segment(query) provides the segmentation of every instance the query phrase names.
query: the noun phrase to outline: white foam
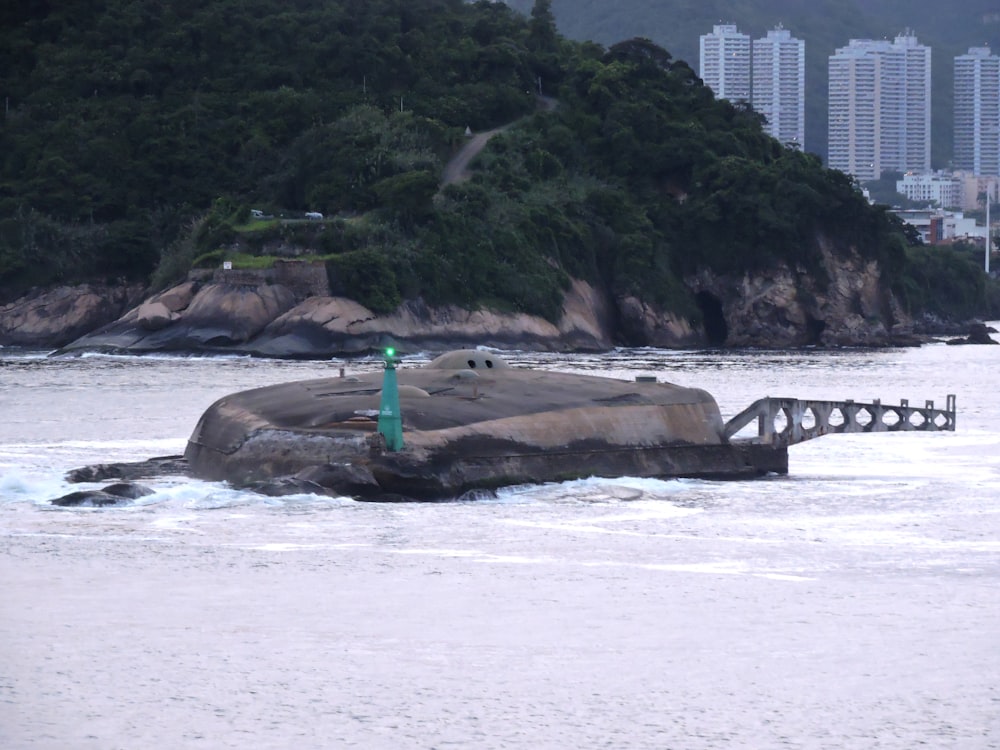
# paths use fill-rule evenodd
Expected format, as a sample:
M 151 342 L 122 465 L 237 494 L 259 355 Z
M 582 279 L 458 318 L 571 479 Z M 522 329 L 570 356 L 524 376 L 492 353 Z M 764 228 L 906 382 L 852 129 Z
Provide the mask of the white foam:
M 202 534 L 202 531 L 184 526 L 199 519 L 196 515 L 184 515 L 182 516 L 172 516 L 156 519 L 150 524 L 155 528 L 170 530 L 182 530 Z
M 488 554 L 477 559 L 478 562 L 505 564 L 550 564 L 556 561 L 551 558 L 540 558 L 510 555 L 504 555 Z
M 99 451 L 105 453 L 117 451 L 126 451 L 131 454 L 141 450 L 143 456 L 160 455 L 178 455 L 184 452 L 187 441 L 183 438 L 160 438 L 140 440 L 131 439 L 123 440 L 80 440 L 14 443 L 5 443 L 2 447 L 3 452 L 15 456 L 33 456 L 55 451 Z
M 189 362 L 238 360 L 239 361 L 252 361 L 252 356 L 248 354 L 229 354 L 225 353 L 208 355 L 200 354 L 178 354 L 164 353 L 132 354 L 113 353 L 90 351 L 87 351 L 72 355 L 74 358 L 115 361 L 134 361 L 138 362 L 151 361 L 166 361 Z
M 422 555 L 463 558 L 471 558 L 483 555 L 481 551 L 443 548 L 414 548 L 412 549 L 404 549 L 394 550 L 397 554 L 412 555 Z
M 721 561 L 719 562 L 687 563 L 649 563 L 639 564 L 635 567 L 650 570 L 717 575 L 746 575 L 749 571 L 744 563 L 737 561 Z
M 688 490 L 693 483 L 689 480 L 626 477 L 614 478 L 590 477 L 582 479 L 551 483 L 519 485 L 498 489 L 496 493 L 498 500 L 521 499 L 527 495 L 535 502 L 546 502 L 568 500 L 579 502 L 611 503 L 624 501 L 633 502 L 671 497 Z
M 54 477 L 49 473 L 42 474 L 20 469 L 6 470 L 0 476 L 0 502 L 31 502 L 39 504 L 48 504 L 51 499 L 67 494 L 70 490 L 70 486 L 60 477 Z M 86 486 L 74 486 L 75 489 L 90 487 Z

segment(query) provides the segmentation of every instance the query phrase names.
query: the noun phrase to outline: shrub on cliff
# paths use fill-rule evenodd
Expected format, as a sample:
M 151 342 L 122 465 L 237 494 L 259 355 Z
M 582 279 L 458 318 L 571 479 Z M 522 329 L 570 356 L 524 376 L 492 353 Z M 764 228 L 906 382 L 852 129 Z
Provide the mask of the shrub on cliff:
M 1000 316 L 1000 283 L 987 277 L 983 272 L 979 259 L 966 251 L 945 246 L 912 246 L 907 248 L 908 260 L 905 271 L 896 282 L 894 289 L 905 309 L 912 313 L 928 312 L 946 319 L 963 321 L 978 317 L 992 319 Z
M 388 313 L 393 311 L 402 301 L 394 269 L 384 254 L 371 250 L 364 249 L 335 256 L 326 261 L 327 274 L 331 290 L 334 294 L 348 297 L 357 301 L 377 313 Z

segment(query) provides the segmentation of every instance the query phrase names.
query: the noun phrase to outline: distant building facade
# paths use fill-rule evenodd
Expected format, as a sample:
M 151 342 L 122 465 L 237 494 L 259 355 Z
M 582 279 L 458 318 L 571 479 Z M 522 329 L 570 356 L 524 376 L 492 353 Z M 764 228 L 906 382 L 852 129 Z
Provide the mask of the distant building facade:
M 917 173 L 909 172 L 896 182 L 896 191 L 913 201 L 928 204 L 932 203 L 944 208 L 962 208 L 964 196 L 964 181 L 958 177 L 948 173 Z
M 985 238 L 985 227 L 977 226 L 975 219 L 965 217 L 963 213 L 932 209 L 918 210 L 892 210 L 891 212 L 918 231 L 924 243 L 930 245 L 949 244 L 958 241 L 975 242 Z
M 892 41 L 853 39 L 829 58 L 828 166 L 850 174 L 860 181 L 878 180 L 884 171 L 927 172 L 930 167 L 931 49 L 918 43 L 913 33 L 905 32 Z
M 984 196 L 989 195 L 992 203 L 996 203 L 1000 197 L 1000 179 L 990 176 L 981 176 L 968 171 L 942 171 L 919 173 L 909 172 L 896 182 L 896 191 L 914 202 L 934 204 L 943 209 L 957 209 L 963 211 L 982 209 Z
M 1000 176 L 1000 57 L 990 54 L 989 47 L 970 48 L 967 54 L 956 57 L 954 61 L 954 152 L 953 159 L 956 169 L 965 170 L 977 175 Z
M 751 44 L 749 35 L 739 32 L 735 25 L 723 24 L 713 26 L 712 33 L 700 36 L 700 64 L 699 75 L 705 84 L 710 87 L 717 98 L 737 102 L 741 101 L 749 104 L 751 100 Z
M 974 210 L 983 208 L 983 200 L 987 195 L 994 205 L 1000 201 L 1000 180 L 993 176 L 986 176 L 978 175 L 970 171 L 957 171 L 953 173 L 955 179 L 960 181 L 962 186 L 962 203 L 960 207 L 964 210 Z
M 754 110 L 766 117 L 766 131 L 785 145 L 804 150 L 805 126 L 805 44 L 803 40 L 795 39 L 789 31 L 780 26 L 768 32 L 766 37 L 755 39 L 752 44 L 752 103 Z

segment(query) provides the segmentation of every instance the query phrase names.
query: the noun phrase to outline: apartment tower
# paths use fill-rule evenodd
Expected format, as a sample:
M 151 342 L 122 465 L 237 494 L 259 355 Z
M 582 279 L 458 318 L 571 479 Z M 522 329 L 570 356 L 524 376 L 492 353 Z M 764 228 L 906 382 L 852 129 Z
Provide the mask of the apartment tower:
M 991 54 L 988 47 L 970 48 L 967 54 L 956 57 L 954 63 L 954 168 L 983 176 L 1000 176 L 1000 57 Z
M 829 58 L 829 97 L 828 166 L 849 173 L 861 182 L 876 180 L 884 172 L 929 171 L 930 165 L 931 49 L 918 43 L 912 32 L 908 31 L 896 37 L 894 41 L 853 39 Z
M 766 131 L 787 146 L 804 150 L 805 88 L 805 42 L 792 37 L 789 31 L 779 25 L 776 29 L 769 31 L 766 37 L 753 40 L 752 46 L 752 102 L 754 110 L 766 118 Z
M 712 33 L 700 36 L 700 66 L 699 75 L 705 84 L 710 87 L 717 98 L 736 102 L 741 101 L 749 104 L 751 100 L 751 44 L 749 36 L 738 31 L 736 25 L 714 25 Z

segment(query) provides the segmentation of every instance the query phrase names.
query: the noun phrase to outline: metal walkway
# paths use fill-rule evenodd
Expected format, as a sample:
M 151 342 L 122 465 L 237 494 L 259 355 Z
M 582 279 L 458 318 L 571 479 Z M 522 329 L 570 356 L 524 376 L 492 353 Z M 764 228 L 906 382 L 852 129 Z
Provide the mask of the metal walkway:
M 852 400 L 840 401 L 820 401 L 783 398 L 761 398 L 726 423 L 724 432 L 726 439 L 732 439 L 737 433 L 756 419 L 758 423 L 758 435 L 751 441 L 778 447 L 785 447 L 830 434 L 845 433 L 908 431 L 954 431 L 956 422 L 956 396 L 948 395 L 945 409 L 936 409 L 933 401 L 926 401 L 924 407 L 910 406 L 907 400 L 901 400 L 900 405 L 883 405 L 879 399 L 869 403 L 859 403 Z

